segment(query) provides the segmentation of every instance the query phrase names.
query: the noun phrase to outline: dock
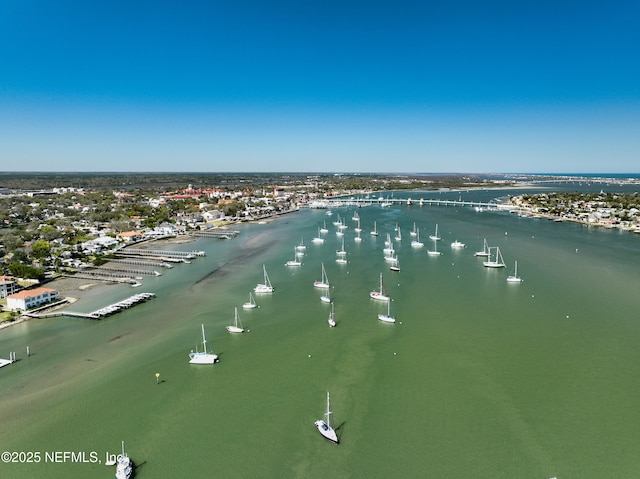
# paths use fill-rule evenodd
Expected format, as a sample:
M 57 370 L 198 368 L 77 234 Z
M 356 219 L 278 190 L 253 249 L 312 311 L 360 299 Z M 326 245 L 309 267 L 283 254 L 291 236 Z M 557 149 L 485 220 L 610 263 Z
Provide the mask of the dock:
M 191 236 L 200 237 L 212 238 L 223 239 L 231 239 L 239 235 L 241 233 L 236 230 L 230 230 L 214 229 L 212 230 L 206 230 L 189 232 L 188 234 Z
M 23 315 L 35 318 L 45 318 L 65 316 L 72 317 L 76 317 L 85 319 L 98 320 L 111 315 L 122 311 L 136 305 L 156 297 L 154 293 L 140 293 L 130 297 L 99 309 L 89 313 L 85 313 L 69 311 L 59 311 L 38 313 L 36 312 L 24 312 Z

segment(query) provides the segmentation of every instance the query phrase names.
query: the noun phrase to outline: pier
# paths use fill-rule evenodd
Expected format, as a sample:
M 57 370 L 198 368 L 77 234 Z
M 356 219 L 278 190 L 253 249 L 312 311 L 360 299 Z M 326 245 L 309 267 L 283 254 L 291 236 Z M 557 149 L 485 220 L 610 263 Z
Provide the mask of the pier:
M 235 237 L 241 233 L 236 230 L 228 230 L 214 229 L 212 230 L 206 230 L 189 232 L 188 234 L 191 236 L 200 237 L 212 238 L 225 239 L 231 239 Z
M 172 258 L 181 258 L 192 259 L 199 256 L 205 256 L 205 251 L 195 251 L 187 252 L 181 251 L 161 250 L 130 248 L 125 249 L 121 253 L 125 253 L 129 255 L 133 255 L 145 257 Z
M 117 313 L 123 310 L 144 302 L 155 297 L 155 293 L 139 293 L 126 299 L 99 309 L 89 313 L 85 313 L 69 311 L 64 311 L 44 312 L 40 313 L 36 312 L 24 312 L 23 315 L 35 318 L 46 318 L 64 316 L 81 318 L 86 319 L 98 320 L 110 315 Z
M 112 263 L 116 263 L 127 264 L 137 266 L 160 267 L 169 269 L 173 268 L 173 265 L 167 263 L 159 260 L 157 261 L 149 260 L 135 259 L 138 257 L 134 256 L 129 257 L 125 254 L 118 253 L 119 258 L 110 258 L 108 261 Z

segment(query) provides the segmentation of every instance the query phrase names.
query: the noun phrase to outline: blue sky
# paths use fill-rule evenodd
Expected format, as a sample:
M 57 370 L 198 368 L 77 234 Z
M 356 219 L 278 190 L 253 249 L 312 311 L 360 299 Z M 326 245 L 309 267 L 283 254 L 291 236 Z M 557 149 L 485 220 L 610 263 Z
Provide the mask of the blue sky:
M 0 171 L 208 171 L 471 172 L 640 172 L 640 4 L 637 0 L 489 2 L 375 1 L 282 1 L 278 0 L 130 1 L 1 0 L 0 11 Z

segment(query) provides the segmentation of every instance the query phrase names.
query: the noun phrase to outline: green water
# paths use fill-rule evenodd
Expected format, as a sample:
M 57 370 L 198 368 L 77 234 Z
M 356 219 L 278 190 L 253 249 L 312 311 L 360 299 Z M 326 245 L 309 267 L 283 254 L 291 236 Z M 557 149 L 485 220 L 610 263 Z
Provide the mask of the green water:
M 139 478 L 284 478 L 450 477 L 455 478 L 634 478 L 640 476 L 640 459 L 636 450 L 640 440 L 640 380 L 635 370 L 640 361 L 640 235 L 459 208 L 413 207 L 359 208 L 363 231 L 361 244 L 354 243 L 353 209 L 336 209 L 331 219 L 322 211 L 301 211 L 266 225 L 246 225 L 238 238 L 228 241 L 202 240 L 173 248 L 206 250 L 207 256 L 144 281 L 142 288 L 108 287 L 74 305 L 71 309 L 89 311 L 141 291 L 156 292 L 154 300 L 98 322 L 64 318 L 31 321 L 0 331 L 0 357 L 16 350 L 21 361 L 0 370 L 0 450 L 15 451 L 96 451 L 102 463 L 106 452 L 117 453 L 124 439 Z M 35 464 L 0 464 L 1 478 L 111 478 L 115 469 L 96 463 L 42 462 Z M 256 295 L 259 309 L 239 312 L 249 333 L 232 336 L 224 329 L 262 275 L 263 263 L 277 292 L 272 295 Z M 201 322 L 221 362 L 213 366 L 188 365 L 188 354 L 199 339 Z M 323 415 L 327 390 L 331 392 L 335 423 L 342 443 L 336 446 L 321 438 L 312 423 Z M 368 292 L 376 288 L 382 271 L 398 323 L 385 325 L 376 318 L 387 306 L 369 299 Z M 399 223 L 404 241 L 396 246 L 402 272 L 390 272 L 382 254 L 384 238 Z M 331 285 L 338 327 L 328 328 L 329 305 L 322 303 L 312 281 L 319 279 L 324 260 Z M 487 270 L 472 253 L 482 248 L 483 239 L 500 248 L 508 266 L 502 270 Z M 343 267 L 334 262 L 340 241 L 331 222 L 339 212 L 346 220 L 345 246 L 349 263 Z M 302 268 L 284 267 L 302 236 L 307 246 Z M 428 257 L 435 222 L 439 223 L 441 257 Z M 310 243 L 325 218 L 330 231 L 323 246 Z M 410 248 L 413 221 L 421 228 L 422 249 Z M 506 283 L 516 259 L 522 284 Z M 467 244 L 465 249 L 455 252 L 448 246 L 455 238 Z M 375 219 L 380 236 L 368 235 Z M 26 344 L 34 354 L 25 359 Z

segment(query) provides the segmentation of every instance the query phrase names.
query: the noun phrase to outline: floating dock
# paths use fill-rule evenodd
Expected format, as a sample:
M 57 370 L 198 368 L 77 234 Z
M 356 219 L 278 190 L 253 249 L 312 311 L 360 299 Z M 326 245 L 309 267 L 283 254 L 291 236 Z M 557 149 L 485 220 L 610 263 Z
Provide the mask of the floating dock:
M 37 318 L 59 317 L 60 316 L 77 317 L 87 319 L 98 320 L 110 315 L 114 314 L 146 301 L 155 297 L 155 293 L 139 293 L 126 299 L 99 309 L 89 313 L 85 313 L 69 311 L 58 311 L 46 313 L 33 313 L 25 312 L 24 315 Z

